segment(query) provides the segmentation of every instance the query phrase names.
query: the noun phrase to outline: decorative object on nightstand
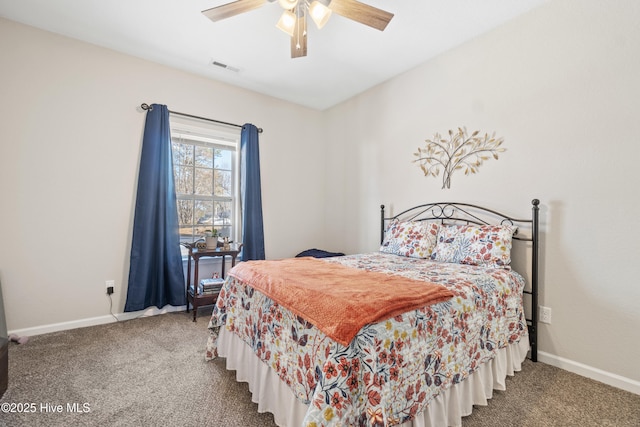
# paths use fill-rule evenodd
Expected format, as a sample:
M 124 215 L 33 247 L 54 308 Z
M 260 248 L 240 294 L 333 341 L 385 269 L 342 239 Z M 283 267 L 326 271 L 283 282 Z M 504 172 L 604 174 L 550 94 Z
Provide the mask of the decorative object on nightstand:
M 444 139 L 437 132 L 431 140 L 427 139 L 425 148 L 418 148 L 418 152 L 413 155 L 419 158 L 413 161 L 418 162 L 425 176 L 438 176 L 442 167 L 443 171 L 443 182 L 442 189 L 449 189 L 451 184 L 451 174 L 456 170 L 464 170 L 465 175 L 476 173 L 480 165 L 491 157 L 498 159 L 498 153 L 506 151 L 501 146 L 504 138 L 496 138 L 495 134 L 479 136 L 480 131 L 476 130 L 469 136 L 465 127 L 461 127 L 457 131 L 449 130 L 449 140 Z
M 206 230 L 205 233 L 206 248 L 209 249 L 214 249 L 217 247 L 218 241 L 218 234 L 216 229 L 211 230 Z

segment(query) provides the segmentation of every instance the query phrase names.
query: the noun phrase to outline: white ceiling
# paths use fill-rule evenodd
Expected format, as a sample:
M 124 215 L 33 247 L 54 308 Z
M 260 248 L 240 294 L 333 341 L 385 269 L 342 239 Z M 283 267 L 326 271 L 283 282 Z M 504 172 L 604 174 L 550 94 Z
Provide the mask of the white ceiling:
M 261 8 L 214 23 L 202 15 L 200 11 L 230 2 L 230 0 L 0 0 L 0 16 L 60 34 L 286 100 L 315 109 L 323 110 L 430 59 L 435 56 L 538 6 L 548 0 L 360 0 L 366 3 L 395 14 L 384 33 L 334 14 L 327 25 L 320 31 L 310 22 L 307 57 L 291 59 L 289 36 L 274 27 L 282 10 L 277 2 L 264 4 Z M 240 70 L 235 72 L 211 64 L 215 60 Z

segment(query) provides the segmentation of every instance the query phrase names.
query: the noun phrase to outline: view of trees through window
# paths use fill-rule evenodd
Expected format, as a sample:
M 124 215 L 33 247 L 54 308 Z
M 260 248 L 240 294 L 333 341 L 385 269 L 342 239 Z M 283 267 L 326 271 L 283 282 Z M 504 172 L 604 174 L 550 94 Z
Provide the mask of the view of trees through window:
M 204 236 L 206 231 L 216 230 L 220 237 L 229 237 L 232 241 L 234 236 L 235 202 L 234 179 L 235 147 L 220 145 L 174 136 L 172 140 L 173 164 L 176 189 L 180 239 L 183 242 L 193 242 Z

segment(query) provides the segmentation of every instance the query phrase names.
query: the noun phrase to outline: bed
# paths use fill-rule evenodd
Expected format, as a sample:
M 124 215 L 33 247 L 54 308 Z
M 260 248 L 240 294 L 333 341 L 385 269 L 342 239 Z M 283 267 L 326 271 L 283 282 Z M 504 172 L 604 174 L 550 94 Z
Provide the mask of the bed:
M 284 427 L 374 426 L 458 426 L 475 405 L 485 405 L 495 389 L 505 390 L 505 377 L 519 370 L 525 358 L 537 361 L 537 330 L 538 256 L 538 224 L 539 200 L 533 199 L 530 218 L 520 219 L 468 203 L 425 203 L 388 217 L 381 205 L 381 246 L 377 252 L 318 259 L 305 258 L 241 263 L 230 271 L 210 318 L 206 358 L 226 357 L 227 369 L 235 370 L 238 381 L 247 382 L 260 412 L 271 412 L 277 425 Z M 375 294 L 369 302 L 367 294 Z

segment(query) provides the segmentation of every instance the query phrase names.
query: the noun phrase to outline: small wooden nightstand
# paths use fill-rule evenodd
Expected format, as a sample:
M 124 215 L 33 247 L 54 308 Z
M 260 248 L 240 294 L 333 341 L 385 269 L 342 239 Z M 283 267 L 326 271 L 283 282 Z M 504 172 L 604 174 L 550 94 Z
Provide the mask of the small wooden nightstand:
M 222 257 L 221 277 L 225 278 L 226 256 L 230 256 L 232 261 L 232 267 L 235 266 L 236 259 L 242 247 L 242 244 L 234 244 L 232 243 L 229 250 L 225 250 L 221 247 L 213 249 L 198 249 L 189 244 L 182 244 L 189 250 L 187 269 L 186 297 L 187 301 L 186 308 L 186 312 L 189 313 L 189 304 L 191 303 L 193 307 L 193 322 L 196 322 L 197 311 L 198 307 L 215 304 L 219 293 L 206 294 L 202 294 L 198 292 L 199 278 L 199 259 L 205 257 Z M 194 262 L 193 284 L 195 284 L 191 290 L 191 264 L 192 258 Z

